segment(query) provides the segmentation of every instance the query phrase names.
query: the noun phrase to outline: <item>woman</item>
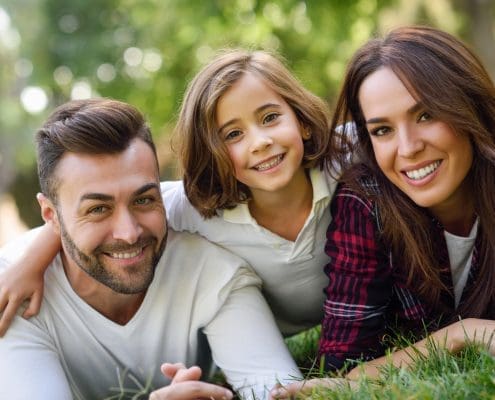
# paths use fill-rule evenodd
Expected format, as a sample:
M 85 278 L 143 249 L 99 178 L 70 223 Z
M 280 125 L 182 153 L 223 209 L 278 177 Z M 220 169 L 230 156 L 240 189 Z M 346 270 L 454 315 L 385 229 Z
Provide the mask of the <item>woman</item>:
M 379 373 L 379 366 L 390 360 L 398 367 L 411 363 L 409 348 L 393 352 L 388 358 L 383 357 L 390 334 L 418 338 L 428 332 L 430 337 L 416 343 L 414 348 L 428 357 L 428 340 L 453 352 L 460 350 L 473 341 L 487 346 L 495 354 L 495 345 L 490 345 L 495 326 L 495 267 L 495 88 L 482 64 L 467 46 L 447 33 L 429 27 L 403 27 L 393 31 L 383 39 L 373 39 L 359 49 L 349 64 L 333 121 L 333 143 L 340 151 L 339 164 L 345 173 L 331 207 L 332 220 L 327 233 L 326 251 L 332 260 L 325 268 L 329 280 L 320 348 L 327 370 L 349 368 L 358 360 L 369 361 L 347 374 L 352 379 L 363 373 L 373 376 Z M 281 398 L 300 389 L 300 383 L 272 394 Z M 339 129 L 339 125 L 348 120 L 355 121 L 355 131 L 349 133 L 348 124 Z M 361 161 L 358 165 L 350 165 L 348 150 Z M 306 390 L 323 381 L 304 382 Z

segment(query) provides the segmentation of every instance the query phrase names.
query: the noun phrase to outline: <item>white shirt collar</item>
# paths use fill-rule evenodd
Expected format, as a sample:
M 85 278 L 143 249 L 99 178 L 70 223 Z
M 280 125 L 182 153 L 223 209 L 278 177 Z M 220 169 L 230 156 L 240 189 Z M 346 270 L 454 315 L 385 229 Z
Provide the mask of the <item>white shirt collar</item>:
M 331 197 L 330 191 L 323 172 L 318 168 L 313 168 L 309 170 L 309 175 L 313 190 L 313 195 L 312 208 L 314 209 L 315 204 L 323 200 Z M 247 203 L 240 203 L 235 208 L 222 210 L 221 215 L 226 222 L 257 225 L 255 219 L 251 216 L 248 205 Z

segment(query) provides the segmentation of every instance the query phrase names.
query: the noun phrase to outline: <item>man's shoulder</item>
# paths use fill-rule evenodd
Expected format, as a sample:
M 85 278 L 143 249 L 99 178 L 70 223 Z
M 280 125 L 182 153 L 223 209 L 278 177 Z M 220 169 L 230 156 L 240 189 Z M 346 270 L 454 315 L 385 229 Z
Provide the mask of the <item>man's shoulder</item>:
M 198 234 L 185 231 L 179 232 L 169 227 L 167 243 L 167 252 L 174 254 L 177 257 L 189 258 L 192 256 L 198 261 L 216 260 L 218 262 L 223 261 L 240 265 L 246 264 L 244 260 L 230 251 L 210 241 Z

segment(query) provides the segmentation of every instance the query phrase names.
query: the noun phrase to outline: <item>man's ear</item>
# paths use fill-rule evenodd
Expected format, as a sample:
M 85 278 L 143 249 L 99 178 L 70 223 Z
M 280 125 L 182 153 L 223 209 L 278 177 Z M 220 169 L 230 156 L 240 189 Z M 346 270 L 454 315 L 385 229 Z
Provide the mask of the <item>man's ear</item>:
M 41 216 L 45 223 L 50 224 L 56 233 L 60 234 L 60 226 L 57 212 L 55 206 L 51 200 L 46 197 L 43 193 L 38 193 L 36 196 L 41 209 Z

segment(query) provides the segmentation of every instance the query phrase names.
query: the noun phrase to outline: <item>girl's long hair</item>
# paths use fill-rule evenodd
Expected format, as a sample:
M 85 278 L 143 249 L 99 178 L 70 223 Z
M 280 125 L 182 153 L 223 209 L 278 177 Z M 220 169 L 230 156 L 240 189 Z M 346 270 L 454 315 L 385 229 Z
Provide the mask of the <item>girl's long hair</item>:
M 175 131 L 175 136 L 179 143 L 179 159 L 182 167 L 185 192 L 192 205 L 206 218 L 214 216 L 219 209 L 234 208 L 238 203 L 250 199 L 250 189 L 238 181 L 234 175 L 234 169 L 223 140 L 220 136 L 216 119 L 216 108 L 220 97 L 247 73 L 251 73 L 260 78 L 285 100 L 296 115 L 302 129 L 306 129 L 311 134 L 309 139 L 304 140 L 304 149 L 303 166 L 308 168 L 325 166 L 331 156 L 328 133 L 330 121 L 328 107 L 324 101 L 304 88 L 279 58 L 265 51 L 251 51 L 239 49 L 225 50 L 201 70 L 190 83 L 186 92 Z
M 430 27 L 403 27 L 391 31 L 384 39 L 373 39 L 359 49 L 350 62 L 336 107 L 336 111 L 331 126 L 331 144 L 337 156 L 336 164 L 345 172 L 343 179 L 357 190 L 364 192 L 356 182 L 359 175 L 370 172 L 378 182 L 380 193 L 376 198 L 382 224 L 384 243 L 390 245 L 397 265 L 405 270 L 409 284 L 417 290 L 422 297 L 437 302 L 445 288 L 440 278 L 441 262 L 435 253 L 437 239 L 431 236 L 432 221 L 428 214 L 386 178 L 377 164 L 358 97 L 360 87 L 364 80 L 375 71 L 384 67 L 389 68 L 396 74 L 412 95 L 436 118 L 449 124 L 457 134 L 469 136 L 473 149 L 473 163 L 467 178 L 471 183 L 475 212 L 479 218 L 478 238 L 480 245 L 477 253 L 479 268 L 474 290 L 465 298 L 456 312 L 463 317 L 479 317 L 487 314 L 495 316 L 495 203 L 495 88 L 487 72 L 478 58 L 465 44 L 449 34 Z M 349 158 L 349 151 L 359 159 L 364 166 L 353 167 Z M 342 124 L 350 120 L 355 124 Z

